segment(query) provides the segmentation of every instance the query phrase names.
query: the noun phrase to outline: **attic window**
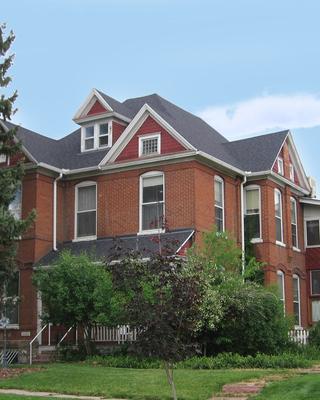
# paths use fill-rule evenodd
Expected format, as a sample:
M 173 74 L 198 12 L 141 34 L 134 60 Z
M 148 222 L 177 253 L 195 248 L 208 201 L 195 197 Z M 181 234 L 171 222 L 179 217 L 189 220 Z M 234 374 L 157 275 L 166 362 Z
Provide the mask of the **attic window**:
M 292 164 L 290 164 L 290 180 L 293 181 L 294 181 L 294 168 Z
M 161 137 L 160 133 L 156 133 L 156 134 L 140 136 L 139 139 L 139 157 L 151 155 L 156 154 L 160 154 L 161 150 Z
M 98 123 L 83 125 L 81 129 L 82 135 L 82 144 L 81 146 L 82 152 L 87 151 L 100 149 L 101 148 L 110 147 L 112 142 L 111 133 L 112 135 L 112 126 L 111 122 L 106 122 L 102 123 Z
M 283 159 L 279 157 L 278 160 L 278 172 L 280 175 L 284 175 L 284 164 Z

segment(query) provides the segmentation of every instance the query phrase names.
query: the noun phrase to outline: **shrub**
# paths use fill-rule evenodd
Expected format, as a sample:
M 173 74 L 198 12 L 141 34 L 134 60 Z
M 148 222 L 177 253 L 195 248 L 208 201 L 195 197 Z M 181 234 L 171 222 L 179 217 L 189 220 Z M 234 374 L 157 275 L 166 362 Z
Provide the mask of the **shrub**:
M 319 348 L 320 348 L 320 325 L 319 323 L 309 329 L 308 345 L 315 346 Z

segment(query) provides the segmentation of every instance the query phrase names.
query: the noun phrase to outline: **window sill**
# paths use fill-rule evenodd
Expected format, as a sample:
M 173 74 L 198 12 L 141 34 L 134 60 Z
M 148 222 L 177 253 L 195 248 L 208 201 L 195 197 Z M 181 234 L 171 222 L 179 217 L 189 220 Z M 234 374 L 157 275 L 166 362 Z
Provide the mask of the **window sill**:
M 161 233 L 159 234 L 164 233 L 165 233 L 165 230 L 163 229 L 152 229 L 154 230 L 150 230 L 142 231 L 137 233 L 138 236 L 147 235 L 155 235 Z
M 286 246 L 283 242 L 277 241 L 276 240 L 276 245 L 278 245 L 285 248 Z
M 255 244 L 256 243 L 263 243 L 263 239 L 261 238 L 255 238 L 251 240 L 251 243 Z
M 19 330 L 19 325 L 14 324 L 10 325 L 11 324 L 7 325 L 6 330 Z M 4 327 L 2 326 L 0 326 L 0 330 L 4 330 Z
M 293 251 L 300 252 L 302 251 L 298 248 L 294 247 L 293 247 Z
M 77 238 L 71 241 L 73 242 L 88 241 L 96 240 L 97 238 L 97 236 L 87 236 L 89 237 Z

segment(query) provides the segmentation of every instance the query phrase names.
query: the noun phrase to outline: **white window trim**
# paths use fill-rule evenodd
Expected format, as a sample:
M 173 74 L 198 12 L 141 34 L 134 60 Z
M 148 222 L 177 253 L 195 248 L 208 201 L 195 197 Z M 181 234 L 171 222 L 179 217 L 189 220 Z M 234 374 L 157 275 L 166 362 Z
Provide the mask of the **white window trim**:
M 93 121 L 85 123 L 81 127 L 81 152 L 88 152 L 100 149 L 103 149 L 112 147 L 112 138 L 113 130 L 112 125 L 113 127 L 112 121 L 109 119 L 105 120 Z M 99 129 L 100 125 L 104 125 L 102 124 L 108 124 L 108 146 L 99 146 L 99 135 L 100 131 Z M 86 141 L 85 136 L 86 132 L 86 128 L 91 126 L 95 127 L 94 128 L 94 133 L 93 137 L 94 143 L 93 148 L 87 149 L 85 149 L 85 143 Z
M 290 180 L 294 182 L 294 167 L 291 163 L 290 166 Z
M 259 198 L 259 230 L 260 228 L 259 238 L 254 238 L 250 241 L 253 243 L 259 243 L 263 242 L 262 235 L 262 219 L 261 212 L 262 214 L 261 205 L 261 187 L 258 185 L 250 185 L 245 187 L 245 193 L 246 194 L 247 191 L 254 190 L 258 190 Z M 245 195 L 244 202 L 244 216 L 246 216 L 247 214 L 247 196 Z M 248 215 L 252 215 L 253 214 L 248 214 Z
M 97 207 L 97 200 L 98 196 L 97 191 L 97 182 L 95 181 L 85 181 L 80 183 L 75 186 L 75 217 L 74 222 L 75 220 L 74 227 L 74 238 L 73 242 L 92 240 L 93 240 L 97 238 L 97 216 L 98 212 Z M 78 189 L 82 187 L 86 187 L 89 186 L 96 186 L 96 222 L 95 220 L 96 226 L 96 235 L 87 236 L 83 237 L 77 237 L 78 219 L 77 217 L 78 213 Z
M 286 299 L 285 286 L 285 275 L 283 271 L 282 270 L 278 270 L 277 272 L 277 276 L 281 276 L 282 278 L 282 288 L 283 298 L 281 298 L 282 303 L 283 302 L 284 311 L 285 313 L 286 306 L 285 297 Z
M 143 179 L 146 178 L 158 176 L 162 176 L 163 178 L 163 201 L 161 202 L 163 205 L 163 215 L 165 215 L 165 176 L 164 172 L 160 171 L 150 171 L 146 173 L 145 173 L 140 176 L 139 200 L 139 230 L 138 234 L 142 235 L 147 234 L 154 234 L 155 232 L 159 232 L 163 233 L 166 231 L 163 229 L 159 229 L 157 228 L 144 230 L 142 229 L 143 223 L 142 219 L 143 197 Z
M 157 133 L 145 135 L 138 136 L 139 142 L 139 157 L 146 157 L 158 154 L 161 154 L 161 132 Z M 151 140 L 149 139 L 157 139 L 157 152 L 152 153 L 148 154 L 143 154 L 143 141 L 147 140 Z
M 220 208 L 222 211 L 222 231 L 225 231 L 225 201 L 224 184 L 224 180 L 218 175 L 217 174 L 214 178 L 214 183 L 217 182 L 221 183 L 222 193 L 222 206 L 219 206 L 215 204 L 215 208 Z M 214 189 L 215 191 L 215 186 Z
M 275 200 L 276 198 L 276 194 L 279 194 L 280 204 L 280 217 L 279 217 L 275 215 L 275 218 L 280 220 L 281 224 L 281 240 L 277 240 L 276 238 L 276 244 L 283 246 L 285 246 L 284 242 L 283 233 L 283 218 L 282 201 L 282 193 L 277 187 L 274 191 L 274 205 L 276 204 Z
M 320 247 L 320 243 L 317 245 L 308 245 L 307 225 L 307 222 L 314 221 L 319 221 L 319 235 L 320 233 L 320 219 L 315 218 L 311 217 L 304 220 L 304 225 L 305 229 L 304 230 L 305 242 L 306 248 L 315 248 Z
M 295 325 L 295 328 L 301 326 L 301 304 L 300 287 L 300 279 L 299 275 L 295 274 L 293 274 L 293 279 L 296 279 L 298 283 L 298 301 L 293 300 L 293 303 L 297 303 L 299 306 L 299 321 L 298 325 Z
M 279 157 L 278 158 L 277 162 L 278 164 L 278 173 L 283 176 L 284 174 L 284 162 L 283 158 Z

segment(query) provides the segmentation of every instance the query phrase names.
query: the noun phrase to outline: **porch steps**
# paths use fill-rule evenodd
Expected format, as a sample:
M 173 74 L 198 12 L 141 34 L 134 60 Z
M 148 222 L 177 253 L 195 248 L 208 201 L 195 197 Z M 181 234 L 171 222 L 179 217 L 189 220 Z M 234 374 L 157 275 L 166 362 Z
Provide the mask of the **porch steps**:
M 52 356 L 54 352 L 54 349 L 50 350 L 41 350 L 41 351 L 32 362 L 34 364 L 45 364 L 52 363 Z
M 252 395 L 259 392 L 264 386 L 265 382 L 243 382 L 239 383 L 228 385 L 223 386 L 222 393 L 217 394 L 209 400 L 247 400 Z

